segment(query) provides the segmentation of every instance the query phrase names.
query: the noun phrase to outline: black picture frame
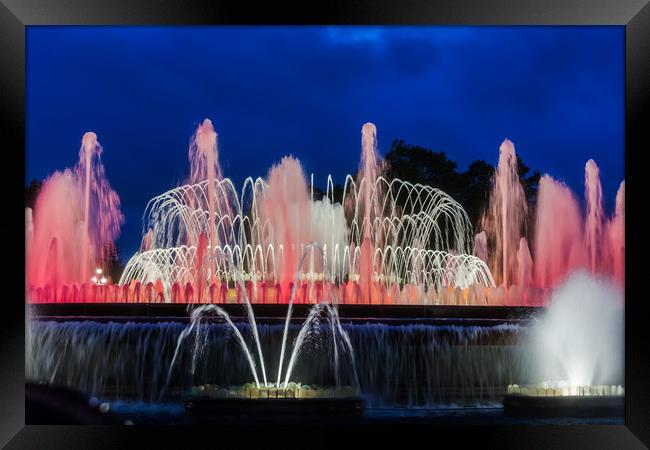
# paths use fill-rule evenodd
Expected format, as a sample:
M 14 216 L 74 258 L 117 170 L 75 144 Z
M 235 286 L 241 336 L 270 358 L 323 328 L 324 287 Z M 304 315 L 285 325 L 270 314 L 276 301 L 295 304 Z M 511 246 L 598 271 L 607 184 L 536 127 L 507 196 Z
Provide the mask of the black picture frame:
M 157 0 L 149 1 L 121 0 L 0 0 L 0 95 L 5 161 L 12 161 L 5 166 L 3 179 L 9 186 L 10 221 L 1 221 L 2 237 L 11 244 L 2 278 L 4 289 L 0 335 L 0 444 L 12 448 L 124 448 L 139 440 L 149 448 L 187 448 L 196 437 L 218 445 L 228 437 L 235 437 L 240 446 L 257 442 L 292 447 L 348 444 L 351 438 L 364 440 L 364 446 L 392 441 L 408 445 L 435 445 L 446 440 L 455 446 L 472 443 L 491 448 L 642 448 L 650 445 L 650 352 L 645 331 L 648 319 L 643 313 L 644 295 L 641 256 L 647 239 L 641 209 L 636 206 L 642 201 L 642 158 L 650 148 L 647 135 L 650 93 L 650 6 L 648 0 L 548 1 L 529 0 L 439 1 L 359 1 L 301 2 L 302 6 L 270 2 L 254 5 L 244 2 L 208 0 L 184 1 Z M 626 254 L 626 315 L 625 382 L 626 392 L 625 425 L 541 426 L 496 426 L 432 428 L 409 424 L 399 429 L 371 427 L 357 430 L 305 429 L 296 424 L 268 429 L 256 428 L 252 430 L 204 428 L 185 430 L 174 427 L 131 427 L 25 426 L 24 395 L 24 294 L 18 280 L 24 280 L 23 250 L 24 208 L 25 95 L 25 30 L 30 25 L 114 25 L 268 24 L 532 25 L 616 25 L 625 27 L 625 167 L 627 215 L 626 234 L 631 243 Z

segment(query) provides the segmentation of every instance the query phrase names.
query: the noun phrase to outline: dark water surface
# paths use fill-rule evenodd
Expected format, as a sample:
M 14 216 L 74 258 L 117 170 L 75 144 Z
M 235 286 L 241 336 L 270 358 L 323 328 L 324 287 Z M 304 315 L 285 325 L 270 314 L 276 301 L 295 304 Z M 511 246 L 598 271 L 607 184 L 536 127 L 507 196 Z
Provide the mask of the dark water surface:
M 402 424 L 425 425 L 583 425 L 624 425 L 624 417 L 608 417 L 596 418 L 574 417 L 539 418 L 516 418 L 505 415 L 500 404 L 495 404 L 491 407 L 443 408 L 368 408 L 364 410 L 363 416 L 334 419 L 330 418 L 317 418 L 318 425 L 398 425 Z M 168 403 L 150 404 L 139 402 L 116 401 L 110 404 L 112 411 L 119 415 L 127 424 L 188 424 L 212 423 L 219 424 L 260 424 L 272 422 L 286 422 L 283 418 L 265 418 L 249 419 L 233 418 L 229 420 L 204 418 L 193 418 L 185 414 L 184 404 L 178 403 Z M 310 423 L 307 419 L 303 423 Z

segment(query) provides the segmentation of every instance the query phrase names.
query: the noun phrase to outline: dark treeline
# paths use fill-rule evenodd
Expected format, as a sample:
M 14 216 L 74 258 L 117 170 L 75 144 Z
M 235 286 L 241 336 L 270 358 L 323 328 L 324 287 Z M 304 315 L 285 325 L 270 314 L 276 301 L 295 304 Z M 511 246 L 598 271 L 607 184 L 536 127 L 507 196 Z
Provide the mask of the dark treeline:
M 404 140 L 394 139 L 390 149 L 384 157 L 386 164 L 386 174 L 388 178 L 398 178 L 414 184 L 418 183 L 441 189 L 461 204 L 466 211 L 475 230 L 479 228 L 481 216 L 488 202 L 495 167 L 482 160 L 477 160 L 471 163 L 465 171 L 459 171 L 457 163 L 448 158 L 446 152 L 437 152 L 424 147 L 408 144 Z M 540 171 L 532 171 L 517 154 L 519 176 L 523 186 L 529 205 L 534 205 L 540 176 Z M 343 187 L 337 183 L 334 187 L 334 201 L 340 201 L 343 191 Z M 321 199 L 325 194 L 323 189 L 314 187 L 314 199 Z
M 482 160 L 473 161 L 464 172 L 458 171 L 457 163 L 449 159 L 445 152 L 435 152 L 429 149 L 415 145 L 410 145 L 401 140 L 395 139 L 392 144 L 390 151 L 386 154 L 385 159 L 388 164 L 388 173 L 389 177 L 399 178 L 406 181 L 428 185 L 440 189 L 448 194 L 464 207 L 476 231 L 482 214 L 488 203 L 495 167 Z M 534 205 L 540 174 L 539 170 L 532 172 L 517 154 L 519 177 L 523 186 L 529 205 Z
M 25 189 L 25 207 L 30 207 L 28 208 L 34 209 L 36 199 L 39 193 L 43 183 L 44 182 L 33 179 L 29 185 Z

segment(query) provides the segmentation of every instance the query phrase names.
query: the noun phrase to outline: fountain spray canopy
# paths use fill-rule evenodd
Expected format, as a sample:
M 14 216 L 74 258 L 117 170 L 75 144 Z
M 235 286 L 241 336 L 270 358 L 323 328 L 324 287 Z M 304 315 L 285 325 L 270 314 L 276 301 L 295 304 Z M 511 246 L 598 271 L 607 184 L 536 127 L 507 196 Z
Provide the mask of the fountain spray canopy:
M 143 218 L 143 250 L 129 260 L 120 280 L 121 286 L 137 280 L 144 285 L 162 280 L 166 298 L 171 298 L 174 286 L 184 286 L 189 282 L 208 297 L 208 283 L 226 281 L 233 275 L 232 268 L 217 260 L 210 277 L 199 278 L 195 269 L 208 267 L 196 261 L 199 238 L 205 232 L 215 250 L 230 254 L 249 279 L 272 281 L 284 296 L 295 275 L 295 266 L 305 242 L 315 241 L 327 246 L 327 260 L 332 271 L 326 277 L 333 283 L 358 282 L 363 272 L 366 284 L 377 281 L 387 290 L 401 290 L 401 283 L 425 283 L 436 288 L 444 284 L 465 288 L 474 283 L 494 286 L 492 276 L 484 262 L 467 253 L 471 239 L 471 223 L 461 205 L 444 192 L 430 186 L 412 185 L 399 179 L 388 181 L 383 176 L 383 165 L 377 152 L 376 127 L 372 122 L 362 125 L 362 153 L 357 176 L 348 175 L 343 189 L 346 205 L 336 208 L 327 201 L 311 201 L 307 180 L 298 160 L 289 156 L 272 168 L 266 180 L 248 178 L 240 193 L 229 178 L 221 177 L 215 133 L 210 120 L 206 119 L 197 128 L 190 142 L 189 154 L 191 173 L 187 183 L 157 196 L 148 203 Z M 317 258 L 309 264 L 308 273 L 324 278 L 323 265 Z M 392 193 L 406 191 L 407 203 L 398 208 Z M 344 208 L 349 208 L 351 224 L 346 223 Z M 461 251 L 462 255 L 451 255 L 452 249 Z M 244 210 L 252 204 L 250 215 Z M 427 280 L 415 276 L 424 273 Z

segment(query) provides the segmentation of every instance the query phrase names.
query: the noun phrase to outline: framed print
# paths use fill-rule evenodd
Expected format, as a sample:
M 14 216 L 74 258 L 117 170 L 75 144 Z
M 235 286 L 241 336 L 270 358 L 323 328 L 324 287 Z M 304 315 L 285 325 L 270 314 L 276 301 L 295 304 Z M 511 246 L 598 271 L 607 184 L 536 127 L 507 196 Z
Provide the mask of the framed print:
M 268 5 L 257 10 L 228 3 L 170 3 L 4 2 L 2 8 L 2 84 L 9 153 L 20 156 L 6 168 L 15 193 L 5 240 L 17 248 L 7 252 L 5 322 L 3 333 L 3 442 L 7 447 L 124 448 L 137 436 L 149 444 L 183 445 L 184 437 L 237 436 L 242 445 L 312 440 L 316 446 L 353 436 L 367 443 L 435 436 L 508 448 L 641 448 L 648 445 L 648 353 L 645 347 L 638 237 L 644 235 L 638 207 L 647 112 L 649 6 L 643 1 L 592 4 L 478 3 L 345 3 L 324 5 L 319 13 Z

